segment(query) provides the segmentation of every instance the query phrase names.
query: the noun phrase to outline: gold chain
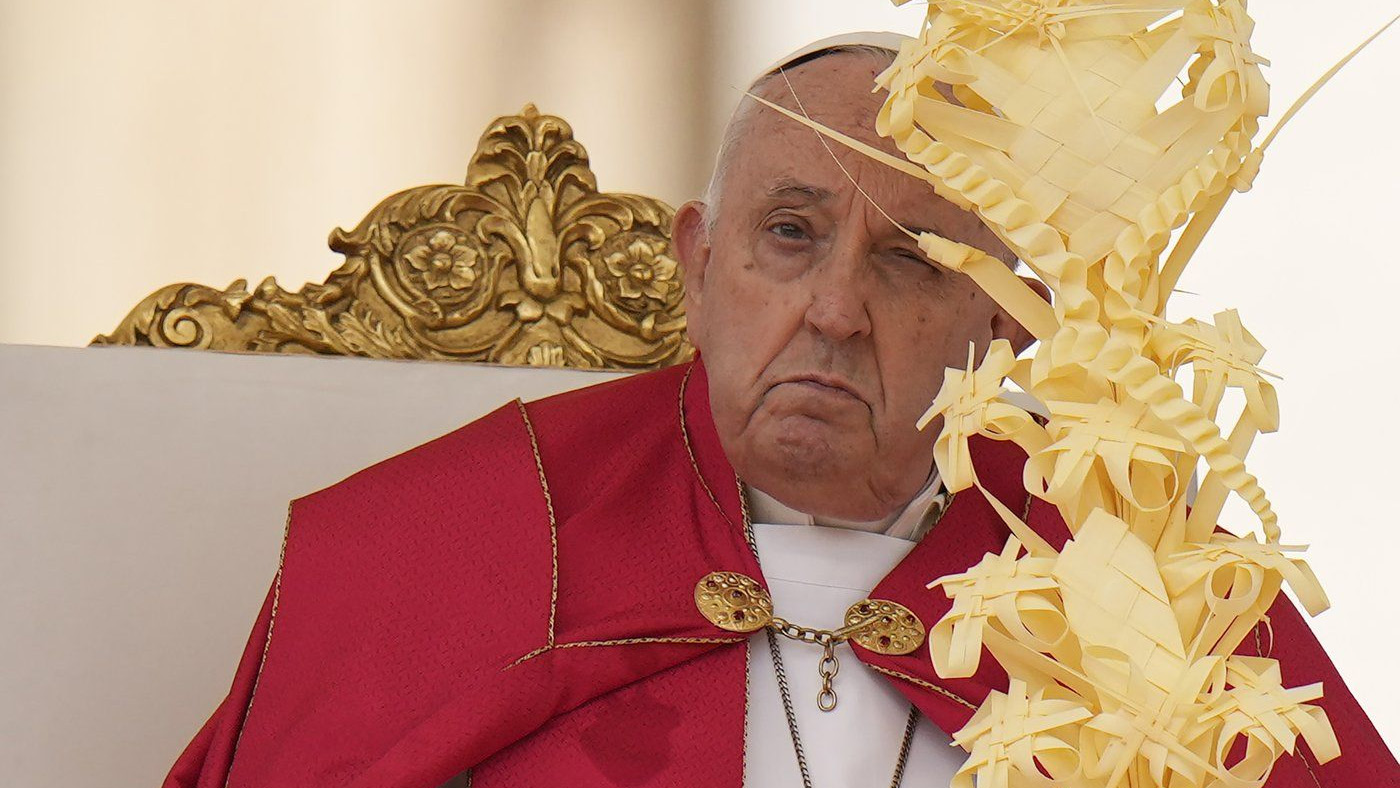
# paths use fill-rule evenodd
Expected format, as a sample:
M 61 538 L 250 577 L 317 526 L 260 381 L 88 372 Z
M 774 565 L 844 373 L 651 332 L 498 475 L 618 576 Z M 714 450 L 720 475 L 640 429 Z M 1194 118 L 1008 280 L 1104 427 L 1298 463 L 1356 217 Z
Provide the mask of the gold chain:
M 839 658 L 835 654 L 835 647 L 877 620 L 878 616 L 871 616 L 836 630 L 830 630 L 802 627 L 775 615 L 767 627 L 771 632 L 796 641 L 822 646 L 823 652 L 818 664 L 818 673 L 821 679 L 821 687 L 817 696 L 817 706 L 821 711 L 830 712 L 837 707 L 837 697 L 832 683 L 840 668 Z
M 835 631 L 798 627 L 776 616 L 765 630 L 786 722 L 792 741 L 803 788 L 814 788 L 798 728 L 794 705 L 783 658 L 777 640 L 778 633 L 802 642 L 817 643 L 823 645 L 823 657 L 818 665 L 823 685 L 817 696 L 818 709 L 830 711 L 836 707 L 836 697 L 831 683 L 839 669 L 839 662 L 834 653 L 837 633 L 847 630 L 855 631 L 867 624 L 869 620 Z M 909 714 L 890 785 L 894 788 L 900 788 L 920 715 L 917 707 L 911 703 Z M 751 522 L 746 504 L 743 508 L 745 526 L 751 529 Z M 848 631 L 840 640 L 850 637 Z
M 802 627 L 775 616 L 765 629 L 786 720 L 804 788 L 814 788 L 798 728 L 795 711 L 785 668 L 777 640 L 779 634 L 798 641 L 823 645 L 823 655 L 818 668 L 824 684 L 818 695 L 818 707 L 825 711 L 834 710 L 837 700 L 831 683 L 839 670 L 839 662 L 833 649 L 875 619 L 862 620 L 837 630 L 826 630 Z M 733 527 L 733 522 L 724 511 L 701 472 L 689 438 L 684 407 L 685 394 L 694 364 L 686 370 L 679 388 L 679 415 L 682 440 L 696 478 L 722 518 Z M 910 710 L 892 778 L 891 788 L 900 788 L 920 715 L 916 706 L 911 703 Z M 742 518 L 743 534 L 757 563 L 759 557 L 750 511 L 742 482 L 736 475 L 735 479 Z M 939 520 L 948 507 L 946 502 L 936 516 Z M 823 706 L 823 697 L 829 698 L 830 708 Z
M 796 641 L 822 646 L 823 652 L 818 664 L 818 673 L 821 679 L 821 687 L 817 696 L 817 707 L 824 712 L 834 711 L 838 703 L 833 683 L 841 665 L 835 654 L 835 646 L 852 638 L 880 618 L 877 614 L 853 622 L 835 630 L 818 629 L 797 625 L 777 616 L 773 617 L 767 627 L 771 632 Z M 750 516 L 741 484 L 739 492 L 746 528 L 751 529 Z M 935 527 L 948 508 L 949 496 L 933 517 L 927 528 Z

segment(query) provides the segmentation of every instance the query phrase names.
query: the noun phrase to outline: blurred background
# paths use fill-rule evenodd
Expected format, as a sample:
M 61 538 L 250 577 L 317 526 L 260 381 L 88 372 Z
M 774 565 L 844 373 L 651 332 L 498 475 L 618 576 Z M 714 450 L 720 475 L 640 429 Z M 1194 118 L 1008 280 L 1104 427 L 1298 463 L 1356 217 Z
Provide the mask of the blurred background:
M 817 37 L 858 29 L 916 30 L 924 6 L 871 0 L 402 0 L 393 4 L 320 0 L 174 3 L 157 0 L 45 2 L 0 1 L 0 342 L 79 345 L 112 328 L 141 297 L 167 282 L 190 281 L 216 286 L 273 275 L 287 288 L 322 279 L 338 262 L 324 242 L 332 227 L 352 227 L 382 196 L 422 183 L 460 183 L 478 137 L 492 119 L 532 103 L 569 121 L 590 153 L 603 190 L 645 193 L 677 205 L 702 190 L 721 130 L 744 84 L 781 55 Z M 1396 276 L 1374 257 L 1391 253 L 1377 240 L 1339 257 L 1336 243 L 1378 231 L 1397 170 L 1390 139 L 1400 106 L 1394 86 L 1400 71 L 1400 41 L 1382 39 L 1319 97 L 1278 144 L 1254 195 L 1239 201 L 1205 251 L 1220 268 L 1195 267 L 1213 279 L 1201 292 L 1239 306 L 1263 273 L 1349 271 L 1370 280 Z M 1336 0 L 1326 6 L 1255 2 L 1257 50 L 1270 57 L 1276 116 L 1313 78 L 1400 8 L 1395 0 Z M 1266 265 L 1260 235 L 1290 238 L 1287 256 Z M 1285 217 L 1306 206 L 1298 222 Z
M 340 262 L 324 243 L 332 227 L 350 227 L 389 193 L 425 183 L 460 183 L 480 133 L 495 116 L 517 112 L 527 101 L 568 120 L 589 152 L 602 190 L 643 193 L 677 204 L 701 192 L 724 123 L 749 79 L 779 56 L 815 38 L 861 28 L 915 32 L 924 6 L 868 0 L 398 0 L 393 3 L 341 0 L 43 3 L 0 0 L 0 343 L 79 345 L 110 329 L 145 295 L 165 284 L 184 280 L 216 286 L 273 275 L 289 290 L 322 278 Z M 1204 316 L 1232 306 L 1270 351 L 1262 366 L 1282 376 L 1283 431 L 1259 441 L 1250 465 L 1274 498 L 1287 541 L 1316 545 L 1310 555 L 1335 607 L 1314 624 L 1393 745 L 1400 730 L 1400 691 L 1388 677 L 1398 636 L 1376 616 L 1394 621 L 1394 562 L 1400 555 L 1400 522 L 1391 499 L 1400 434 L 1391 401 L 1400 382 L 1394 325 L 1400 282 L 1397 248 L 1400 30 L 1391 30 L 1324 89 L 1274 145 L 1252 193 L 1235 198 L 1183 281 L 1175 317 Z M 1270 59 L 1275 118 L 1325 69 L 1399 11 L 1397 0 L 1334 0 L 1321 4 L 1255 0 L 1256 49 Z M 1252 526 L 1243 506 L 1227 510 L 1226 525 Z

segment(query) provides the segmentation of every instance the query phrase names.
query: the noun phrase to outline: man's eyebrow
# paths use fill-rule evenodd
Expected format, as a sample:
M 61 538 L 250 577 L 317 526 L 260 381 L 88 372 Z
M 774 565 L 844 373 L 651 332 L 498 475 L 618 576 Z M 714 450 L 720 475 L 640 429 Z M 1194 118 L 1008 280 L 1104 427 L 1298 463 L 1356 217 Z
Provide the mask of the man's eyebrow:
M 796 181 L 789 179 L 781 179 L 767 190 L 767 195 L 772 198 L 791 197 L 799 197 L 811 202 L 825 202 L 833 197 L 834 193 L 829 190 Z

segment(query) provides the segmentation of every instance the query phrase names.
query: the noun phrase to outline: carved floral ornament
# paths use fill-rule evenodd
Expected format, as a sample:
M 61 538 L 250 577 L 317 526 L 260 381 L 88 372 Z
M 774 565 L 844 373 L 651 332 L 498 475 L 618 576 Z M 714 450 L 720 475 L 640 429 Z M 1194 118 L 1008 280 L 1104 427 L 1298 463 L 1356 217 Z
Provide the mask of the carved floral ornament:
M 520 115 L 498 118 L 482 136 L 463 186 L 433 185 L 406 190 L 382 200 L 353 231 L 334 230 L 329 245 L 347 259 L 326 281 L 289 293 L 268 277 L 251 293 L 242 279 L 223 291 L 195 284 L 170 284 L 144 299 L 111 334 L 95 338 L 93 344 L 147 345 L 221 350 L 495 362 L 522 365 L 652 369 L 686 360 L 693 352 L 685 337 L 684 292 L 668 236 L 673 210 L 660 201 L 636 195 L 599 193 L 585 153 L 566 122 L 527 105 Z

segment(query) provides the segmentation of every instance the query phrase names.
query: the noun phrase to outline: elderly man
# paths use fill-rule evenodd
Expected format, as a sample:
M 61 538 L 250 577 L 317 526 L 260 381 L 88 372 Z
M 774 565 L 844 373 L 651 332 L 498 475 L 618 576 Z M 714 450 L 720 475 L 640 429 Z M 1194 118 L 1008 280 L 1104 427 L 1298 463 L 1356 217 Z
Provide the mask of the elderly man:
M 924 584 L 967 567 L 1006 542 L 1006 526 L 979 492 L 946 495 L 932 463 L 933 436 L 913 428 L 948 368 L 1000 337 L 1023 349 L 1030 337 L 968 278 L 929 263 L 891 218 L 1015 261 L 976 217 L 932 196 L 924 184 L 841 148 L 753 101 L 745 101 L 731 123 L 706 201 L 688 203 L 676 213 L 673 245 L 685 268 L 691 336 L 701 355 L 695 363 L 502 410 L 292 504 L 281 566 L 228 696 L 170 773 L 168 786 L 748 786 L 946 784 L 962 760 L 948 738 L 1007 677 L 990 659 L 969 679 L 940 680 L 919 644 L 949 603 Z M 1299 755 L 1278 764 L 1270 786 L 1378 785 L 1396 773 L 1395 762 L 1292 608 L 1282 600 L 1274 609 L 1271 650 L 1297 683 L 1326 682 L 1325 706 L 1347 756 L 1320 767 Z M 872 129 L 879 101 L 869 87 L 893 55 L 888 47 L 835 42 L 809 48 L 760 80 L 755 93 L 891 152 Z M 988 491 L 1054 543 L 1067 537 L 1053 510 L 1028 497 L 1019 480 L 1025 457 L 1011 444 L 974 443 L 979 476 Z M 844 628 L 848 612 L 858 621 L 883 620 L 885 629 Z

